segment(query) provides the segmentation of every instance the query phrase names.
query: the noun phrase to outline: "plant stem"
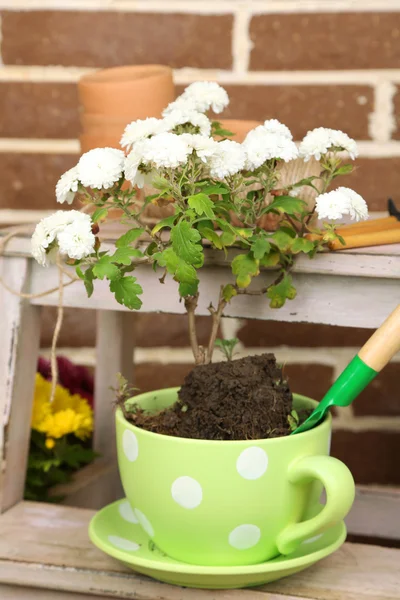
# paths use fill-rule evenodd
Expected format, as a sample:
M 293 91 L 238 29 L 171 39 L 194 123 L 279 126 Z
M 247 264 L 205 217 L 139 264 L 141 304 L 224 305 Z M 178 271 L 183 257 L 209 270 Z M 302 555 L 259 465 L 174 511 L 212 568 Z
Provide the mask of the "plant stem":
M 195 296 L 189 296 L 185 298 L 185 306 L 188 316 L 188 320 L 189 336 L 192 350 L 196 365 L 204 364 L 205 360 L 205 355 L 203 347 L 198 344 L 195 316 L 195 311 L 197 307 L 198 298 L 198 294 Z
M 205 364 L 209 364 L 211 362 L 217 336 L 219 327 L 223 313 L 224 308 L 225 308 L 227 303 L 223 296 L 223 292 L 224 286 L 221 286 L 220 291 L 217 309 L 215 310 L 212 306 L 208 307 L 212 317 L 212 327 L 208 345 L 207 352 L 205 359 Z

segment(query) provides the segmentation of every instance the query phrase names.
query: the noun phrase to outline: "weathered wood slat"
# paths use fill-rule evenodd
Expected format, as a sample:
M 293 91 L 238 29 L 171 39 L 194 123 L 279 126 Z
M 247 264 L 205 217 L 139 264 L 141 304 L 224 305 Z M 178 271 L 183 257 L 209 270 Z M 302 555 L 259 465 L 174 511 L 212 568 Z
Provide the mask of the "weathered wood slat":
M 395 488 L 380 486 L 357 486 L 355 502 L 351 511 L 346 520 L 346 524 L 349 532 L 356 535 L 376 537 L 384 539 L 400 540 L 400 488 Z
M 306 322 L 358 327 L 377 328 L 398 304 L 398 295 L 399 283 L 397 279 L 389 278 L 379 279 L 375 277 L 340 276 L 306 273 L 294 273 L 293 280 L 298 292 L 297 297 L 278 310 L 270 309 L 266 297 L 243 295 L 234 298 L 224 312 L 224 316 L 296 322 L 302 321 Z M 143 288 L 143 312 L 158 312 L 160 308 L 160 297 L 162 297 L 162 312 L 179 314 L 184 312 L 183 302 L 179 302 L 176 282 L 168 278 L 162 286 L 150 268 L 140 265 L 135 273 Z M 110 292 L 106 281 L 96 281 L 94 295 L 88 299 L 84 286 L 79 282 L 66 288 L 64 294 L 64 305 L 72 307 L 122 311 L 127 310 L 117 303 Z M 221 279 L 221 267 L 208 267 L 201 272 L 200 296 L 197 315 L 209 315 L 208 307 L 211 301 L 215 302 L 218 296 Z M 32 291 L 36 293 L 57 285 L 57 274 L 55 269 L 44 270 L 36 264 L 32 284 Z M 33 300 L 34 304 L 56 306 L 58 293 Z M 274 275 L 267 272 L 261 279 L 263 284 L 272 282 Z M 227 268 L 226 273 L 226 284 L 233 279 Z
M 68 592 L 57 591 L 53 590 L 37 589 L 30 588 L 11 585 L 0 585 L 0 598 L 3 600 L 107 600 L 107 597 L 103 596 L 89 596 L 85 594 L 76 594 L 72 595 Z
M 32 305 L 28 301 L 10 293 L 4 289 L 0 288 L 1 339 L 0 350 L 0 513 L 22 500 L 23 494 L 30 436 L 30 425 L 33 401 L 34 380 L 39 349 L 40 317 L 40 309 Z M 23 258 L 12 259 L 3 257 L 0 261 L 0 273 L 12 288 L 19 292 L 25 292 L 29 286 L 30 268 L 31 262 Z
M 293 576 L 253 590 L 222 591 L 218 592 L 184 589 L 156 582 L 148 578 L 134 574 L 128 569 L 96 549 L 90 542 L 87 535 L 87 525 L 93 513 L 89 510 L 31 503 L 21 503 L 0 517 L 0 583 L 24 585 L 121 598 L 133 598 L 143 600 L 230 600 L 295 600 L 398 600 L 400 587 L 400 550 L 354 544 L 346 544 L 334 554 L 308 570 Z

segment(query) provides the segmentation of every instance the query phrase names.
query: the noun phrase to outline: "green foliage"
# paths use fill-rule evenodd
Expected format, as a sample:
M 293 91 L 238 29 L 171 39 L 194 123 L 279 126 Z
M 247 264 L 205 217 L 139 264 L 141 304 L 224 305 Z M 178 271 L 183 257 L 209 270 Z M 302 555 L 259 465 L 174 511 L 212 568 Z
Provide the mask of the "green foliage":
M 291 300 L 295 298 L 296 294 L 296 291 L 292 284 L 292 279 L 290 275 L 284 273 L 281 280 L 277 283 L 270 286 L 267 291 L 267 297 L 270 298 L 270 308 L 281 308 L 285 303 L 287 299 Z
M 250 285 L 252 278 L 259 274 L 259 261 L 255 259 L 251 253 L 237 255 L 232 262 L 232 271 L 236 278 L 236 283 L 239 288 L 246 288 Z
M 197 273 L 193 265 L 189 264 L 177 255 L 172 247 L 169 247 L 161 253 L 154 256 L 156 259 L 160 267 L 165 267 L 166 269 L 180 285 L 180 295 L 183 296 L 194 295 L 197 293 L 198 283 Z
M 223 339 L 217 338 L 215 342 L 215 346 L 220 350 L 228 361 L 231 361 L 233 358 L 234 350 L 235 346 L 240 342 L 238 338 L 227 339 Z
M 127 246 L 128 246 L 133 242 L 137 240 L 144 232 L 144 228 L 133 228 L 129 230 L 117 240 L 115 244 L 117 248 L 121 248 Z
M 199 232 L 191 226 L 190 222 L 181 220 L 171 230 L 171 236 L 172 248 L 178 257 L 187 263 L 196 267 L 201 267 L 204 261 L 203 248 L 199 242 L 201 241 L 201 236 Z
M 137 282 L 136 278 L 132 276 L 124 276 L 110 281 L 110 289 L 114 294 L 117 302 L 131 309 L 139 310 L 143 303 L 139 297 L 143 292 L 142 288 Z
M 299 422 L 299 418 L 298 414 L 296 410 L 292 410 L 290 414 L 287 418 L 289 426 L 291 431 L 293 431 L 298 428 Z
M 108 215 L 108 210 L 107 208 L 101 207 L 94 211 L 92 218 L 93 223 L 97 223 L 98 222 L 106 219 Z
M 56 502 L 63 499 L 49 495 L 49 489 L 53 486 L 70 481 L 74 472 L 84 466 L 92 462 L 97 455 L 90 447 L 89 443 L 81 441 L 73 435 L 65 436 L 55 441 L 55 447 L 50 449 L 45 446 L 45 435 L 32 429 L 24 496 L 26 500 Z
M 201 192 L 188 198 L 188 204 L 196 213 L 196 214 L 201 216 L 204 215 L 211 219 L 215 218 L 215 214 L 213 210 L 214 203 L 211 200 L 207 194 Z

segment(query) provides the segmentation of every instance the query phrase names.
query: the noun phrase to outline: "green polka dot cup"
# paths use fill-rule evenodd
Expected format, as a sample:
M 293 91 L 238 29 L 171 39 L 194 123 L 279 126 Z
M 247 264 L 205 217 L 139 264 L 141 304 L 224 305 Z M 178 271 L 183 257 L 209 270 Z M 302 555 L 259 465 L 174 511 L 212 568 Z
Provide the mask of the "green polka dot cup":
M 290 554 L 303 542 L 308 541 L 342 520 L 348 512 L 354 499 L 354 481 L 348 468 L 338 460 L 329 456 L 331 417 L 312 430 L 293 436 L 271 439 L 243 441 L 215 441 L 186 439 L 159 435 L 139 429 L 126 421 L 120 409 L 116 415 L 118 459 L 121 477 L 126 496 L 130 503 L 132 518 L 138 521 L 157 547 L 172 558 L 196 565 L 223 566 L 248 565 L 266 561 L 280 554 Z M 178 387 L 139 395 L 127 403 L 138 403 L 143 409 L 153 411 L 170 406 L 176 401 Z M 295 394 L 295 407 L 300 408 L 314 408 L 317 402 Z M 319 500 L 323 487 L 327 496 L 326 505 L 321 509 Z

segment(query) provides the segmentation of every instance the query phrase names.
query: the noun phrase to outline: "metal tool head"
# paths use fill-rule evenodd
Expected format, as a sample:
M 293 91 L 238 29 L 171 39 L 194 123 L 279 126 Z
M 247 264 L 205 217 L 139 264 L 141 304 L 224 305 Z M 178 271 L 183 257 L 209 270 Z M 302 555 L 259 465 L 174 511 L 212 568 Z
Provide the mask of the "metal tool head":
M 399 222 L 400 220 L 400 210 L 398 209 L 397 208 L 392 198 L 389 198 L 388 201 L 388 209 L 389 215 L 395 217 Z

